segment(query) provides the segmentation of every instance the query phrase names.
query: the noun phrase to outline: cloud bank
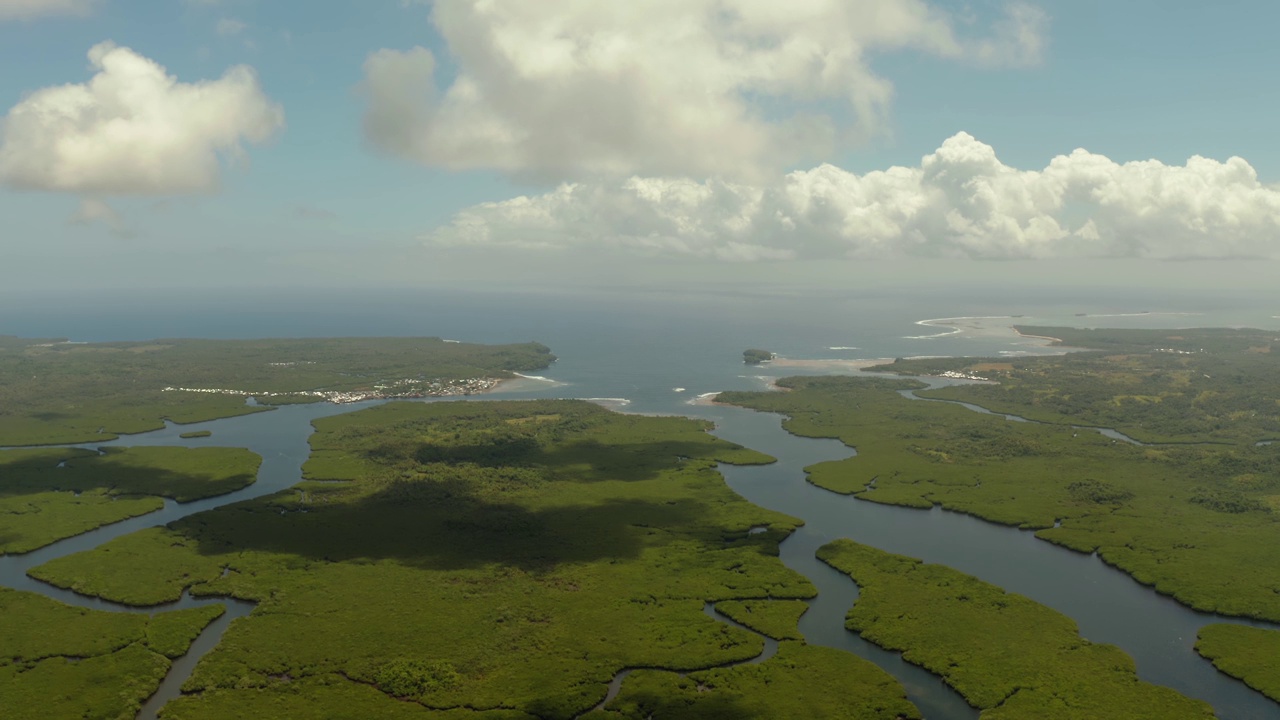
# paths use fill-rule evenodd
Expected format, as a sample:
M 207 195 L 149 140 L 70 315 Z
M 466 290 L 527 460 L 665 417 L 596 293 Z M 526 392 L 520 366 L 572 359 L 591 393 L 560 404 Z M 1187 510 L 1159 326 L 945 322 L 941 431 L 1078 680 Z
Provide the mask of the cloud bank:
M 87 55 L 97 72 L 88 83 L 48 87 L 25 96 L 0 122 L 0 182 L 15 189 L 79 193 L 96 196 L 205 192 L 217 188 L 221 168 L 220 159 L 241 157 L 244 142 L 263 143 L 285 124 L 283 110 L 262 92 L 253 70 L 245 66 L 232 67 L 219 80 L 181 83 L 157 63 L 130 50 L 107 42 L 94 46 Z
M 84 16 L 91 12 L 99 0 L 0 0 L 0 21 L 14 19 L 28 19 L 45 15 L 61 15 Z
M 915 167 L 899 167 L 858 175 L 830 165 L 791 173 L 763 185 L 636 176 L 621 182 L 565 184 L 546 194 L 472 206 L 423 239 L 432 246 L 492 246 L 552 250 L 605 246 L 650 255 L 670 255 L 744 261 L 801 258 L 914 258 L 1034 259 L 1080 257 L 1193 258 L 1280 257 L 1280 187 L 1262 185 L 1251 165 L 1237 156 L 1223 162 L 1196 156 L 1180 167 L 1153 161 L 1119 163 L 1082 149 L 1055 158 L 1041 171 L 1020 170 L 1001 163 L 992 147 L 959 132 Z
M 808 0 L 786 3 L 775 0 L 655 0 L 623 3 L 594 0 L 434 0 L 432 19 L 448 47 L 457 74 L 445 88 L 437 86 L 437 59 L 429 49 L 380 50 L 365 63 L 366 137 L 378 149 L 424 163 L 455 169 L 487 168 L 537 180 L 571 180 L 589 177 L 641 175 L 758 178 L 766 172 L 816 160 L 834 148 L 884 130 L 893 86 L 870 67 L 871 54 L 902 49 L 984 65 L 1036 63 L 1042 51 L 1045 14 L 1030 5 L 1011 1 L 1004 15 L 973 38 L 958 32 L 959 22 L 927 0 Z

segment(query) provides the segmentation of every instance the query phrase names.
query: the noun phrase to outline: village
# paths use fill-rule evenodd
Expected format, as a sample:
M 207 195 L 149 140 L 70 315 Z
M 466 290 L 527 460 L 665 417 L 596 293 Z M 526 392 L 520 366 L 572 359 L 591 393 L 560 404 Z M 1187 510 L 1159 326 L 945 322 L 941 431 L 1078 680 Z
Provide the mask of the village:
M 956 379 L 976 381 L 990 381 L 990 378 L 983 377 L 972 373 L 968 373 L 960 371 L 949 370 L 938 374 L 938 377 L 952 379 Z
M 500 379 L 484 377 L 452 380 L 424 380 L 408 378 L 388 383 L 376 384 L 369 389 L 339 390 L 318 390 L 279 392 L 264 391 L 260 392 L 235 389 L 209 388 L 165 387 L 163 392 L 184 392 L 229 395 L 261 399 L 278 398 L 313 398 L 337 404 L 355 403 L 369 400 L 400 399 L 470 395 L 490 391 L 500 383 Z

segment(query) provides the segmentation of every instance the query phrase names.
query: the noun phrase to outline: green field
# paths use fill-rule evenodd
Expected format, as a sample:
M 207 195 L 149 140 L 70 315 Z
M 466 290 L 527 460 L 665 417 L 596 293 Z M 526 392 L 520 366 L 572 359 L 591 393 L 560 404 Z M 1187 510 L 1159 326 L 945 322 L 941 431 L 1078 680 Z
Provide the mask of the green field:
M 164 339 L 145 342 L 71 343 L 55 340 L 29 340 L 0 335 L 0 445 L 43 445 L 93 442 L 162 428 L 165 419 L 182 424 L 266 411 L 269 404 L 320 401 L 319 397 L 307 395 L 267 396 L 271 393 L 298 393 L 316 391 L 438 394 L 432 386 L 478 378 L 510 378 L 513 372 L 544 368 L 555 359 L 547 347 L 534 343 L 494 346 L 444 342 L 438 338 L 368 338 L 225 340 Z M 165 391 L 166 387 L 258 393 L 260 406 L 247 406 L 245 394 Z
M 863 378 L 789 378 L 778 383 L 791 392 L 721 393 L 719 401 L 786 415 L 784 428 L 801 436 L 837 438 L 859 451 L 854 458 L 807 467 L 810 481 L 823 488 L 877 502 L 922 508 L 938 505 L 996 522 L 1037 530 L 1037 537 L 1083 552 L 1098 552 L 1102 559 L 1194 608 L 1226 614 L 1280 620 L 1280 571 L 1270 550 L 1280 544 L 1280 518 L 1272 511 L 1280 497 L 1280 448 L 1218 445 L 1139 447 L 1066 426 L 1012 422 L 949 404 L 908 400 L 898 391 L 922 386 L 916 381 Z
M 928 564 L 841 539 L 820 548 L 818 558 L 852 578 L 860 587 L 860 596 L 847 617 L 847 627 L 883 648 L 902 652 L 905 659 L 941 676 L 988 720 L 1051 718 L 1058 720 L 1090 720 L 1112 718 L 1163 720 L 1215 717 L 1211 707 L 1204 703 L 1138 680 L 1132 659 L 1115 646 L 1094 644 L 1080 637 L 1074 621 L 1056 611 L 944 566 Z
M 0 707 L 5 717 L 38 717 L 46 720 L 113 719 L 133 719 L 142 703 L 152 695 L 170 667 L 170 659 L 182 656 L 200 631 L 224 612 L 221 605 L 170 612 L 152 616 L 94 611 L 70 607 L 38 595 L 0 588 L 0 695 Z
M 1201 628 L 1196 645 L 1197 652 L 1211 661 L 1222 672 L 1239 679 L 1273 700 L 1280 702 L 1280 631 L 1226 624 L 1214 624 Z
M 166 708 L 166 720 L 233 717 L 445 717 L 572 718 L 602 700 L 609 680 L 626 667 L 696 671 L 758 656 L 764 646 L 760 636 L 716 622 L 701 612 L 706 601 L 752 600 L 750 614 L 772 633 L 793 633 L 799 607 L 788 600 L 813 596 L 813 585 L 777 560 L 778 544 L 796 528 L 797 520 L 747 503 L 726 486 L 715 463 L 768 463 L 771 458 L 712 437 L 704 421 L 620 415 L 578 400 L 519 403 L 397 403 L 317 421 L 306 478 L 297 489 L 194 516 L 35 568 L 31 574 L 60 586 L 128 603 L 148 604 L 176 598 L 188 587 L 195 594 L 228 594 L 260 603 L 252 616 L 234 623 L 215 650 L 201 661 L 181 698 Z M 655 684 L 675 686 L 671 718 L 717 708 L 745 708 L 743 717 L 917 717 L 900 686 L 876 666 L 850 656 L 789 641 L 786 651 L 760 665 L 694 673 L 688 686 L 673 673 L 632 678 L 609 716 L 640 717 Z M 835 680 L 856 696 L 823 697 Z
M 161 509 L 165 497 L 184 502 L 229 493 L 254 483 L 261 459 L 255 453 L 239 448 L 216 448 L 140 447 L 103 449 L 102 453 L 79 449 L 27 449 L 0 451 L 0 554 L 23 553 L 104 525 Z

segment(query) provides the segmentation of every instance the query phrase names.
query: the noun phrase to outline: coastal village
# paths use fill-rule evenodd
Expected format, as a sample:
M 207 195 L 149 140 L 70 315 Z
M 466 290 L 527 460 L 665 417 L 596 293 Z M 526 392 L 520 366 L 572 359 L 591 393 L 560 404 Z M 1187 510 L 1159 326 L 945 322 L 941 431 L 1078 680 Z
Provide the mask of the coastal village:
M 471 395 L 490 391 L 500 383 L 500 379 L 483 377 L 451 380 L 427 380 L 407 378 L 387 383 L 374 384 L 370 389 L 340 390 L 318 390 L 283 392 L 261 392 L 235 389 L 209 388 L 164 387 L 163 392 L 183 392 L 215 394 L 260 398 L 316 398 L 320 400 L 338 404 L 387 399 L 413 399 L 417 398 Z
M 991 381 L 990 378 L 983 377 L 972 373 L 968 373 L 960 371 L 949 370 L 938 374 L 938 377 L 954 379 L 977 381 Z

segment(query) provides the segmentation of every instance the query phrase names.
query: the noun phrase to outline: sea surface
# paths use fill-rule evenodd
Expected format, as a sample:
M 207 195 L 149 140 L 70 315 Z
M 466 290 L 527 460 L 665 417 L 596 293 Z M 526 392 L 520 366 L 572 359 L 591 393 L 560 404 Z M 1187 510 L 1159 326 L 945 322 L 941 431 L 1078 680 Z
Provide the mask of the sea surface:
M 1133 327 L 1249 326 L 1280 330 L 1280 302 L 1255 298 L 1127 292 L 1039 292 L 938 288 L 868 292 L 762 291 L 749 289 L 709 291 L 505 293 L 411 291 L 150 296 L 122 293 L 31 303 L 0 303 L 0 334 L 90 341 L 139 340 L 167 337 L 428 336 L 487 343 L 535 340 L 547 344 L 560 359 L 551 367 L 505 387 L 491 398 L 584 397 L 621 411 L 689 415 L 713 420 L 718 434 L 780 458 L 772 467 L 722 468 L 731 487 L 751 501 L 802 518 L 807 525 L 782 545 L 782 561 L 814 580 L 821 592 L 800 624 L 809 642 L 839 647 L 869 658 L 898 677 L 931 720 L 976 718 L 975 712 L 936 678 L 844 630 L 842 619 L 858 593 L 854 583 L 813 559 L 816 548 L 840 536 L 948 565 L 1034 599 L 1074 618 L 1087 639 L 1117 644 L 1135 657 L 1140 677 L 1212 703 L 1222 719 L 1275 718 L 1280 707 L 1218 672 L 1191 650 L 1199 627 L 1222 619 L 1188 610 L 1091 557 L 1053 547 L 1028 533 L 948 512 L 885 507 L 825 492 L 804 482 L 803 466 L 855 453 L 837 441 L 798 438 L 781 431 L 778 416 L 697 403 L 698 396 L 723 390 L 764 389 L 773 377 L 838 370 L 833 367 L 747 367 L 741 362 L 742 349 L 757 346 L 799 360 L 850 360 L 939 355 L 1022 355 L 1061 351 L 1010 331 L 1011 324 Z M 221 444 L 240 438 L 256 452 L 282 458 L 270 485 L 286 487 L 294 481 L 311 417 L 347 408 L 303 406 L 183 428 L 213 429 Z M 20 576 L 26 563 L 0 562 L 0 583 L 40 591 L 39 584 Z M 183 444 L 174 429 L 122 439 L 117 444 Z M 96 544 L 127 528 L 122 527 L 51 550 L 57 555 Z M 162 515 L 132 523 L 142 527 L 195 510 L 170 503 Z M 216 644 L 216 635 L 201 638 L 205 650 Z

